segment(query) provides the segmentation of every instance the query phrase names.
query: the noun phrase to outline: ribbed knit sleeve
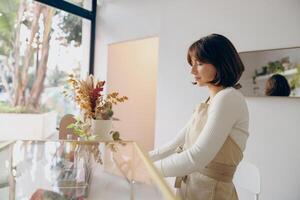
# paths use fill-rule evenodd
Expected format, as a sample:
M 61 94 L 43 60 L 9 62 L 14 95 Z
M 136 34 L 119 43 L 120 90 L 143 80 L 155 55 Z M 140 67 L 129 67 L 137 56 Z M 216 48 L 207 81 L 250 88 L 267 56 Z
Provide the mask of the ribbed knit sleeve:
M 155 165 L 162 174 L 167 177 L 174 176 L 183 176 L 203 168 L 211 162 L 223 145 L 236 123 L 247 118 L 247 109 L 245 109 L 246 104 L 244 98 L 239 92 L 234 89 L 226 89 L 217 93 L 213 99 L 209 107 L 207 121 L 195 143 L 188 149 L 178 154 L 176 153 L 154 163 Z

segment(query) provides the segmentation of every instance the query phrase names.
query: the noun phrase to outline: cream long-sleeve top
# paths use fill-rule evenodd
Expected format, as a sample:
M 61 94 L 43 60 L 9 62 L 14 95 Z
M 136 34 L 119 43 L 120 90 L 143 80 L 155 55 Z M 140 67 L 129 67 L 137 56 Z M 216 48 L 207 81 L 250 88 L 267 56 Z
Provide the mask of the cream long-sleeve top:
M 154 164 L 161 174 L 166 177 L 177 176 L 184 176 L 203 168 L 211 162 L 221 148 L 228 136 L 232 138 L 242 151 L 244 151 L 249 134 L 248 130 L 249 120 L 248 108 L 243 95 L 237 90 L 231 87 L 229 87 L 218 92 L 211 101 L 208 108 L 207 120 L 199 136 L 193 145 L 189 148 L 180 153 L 175 153 L 175 149 L 179 146 L 184 144 L 186 134 L 189 129 L 190 122 L 193 118 L 194 114 L 191 119 L 177 135 L 174 139 L 162 147 L 149 152 L 150 158 L 154 161 Z

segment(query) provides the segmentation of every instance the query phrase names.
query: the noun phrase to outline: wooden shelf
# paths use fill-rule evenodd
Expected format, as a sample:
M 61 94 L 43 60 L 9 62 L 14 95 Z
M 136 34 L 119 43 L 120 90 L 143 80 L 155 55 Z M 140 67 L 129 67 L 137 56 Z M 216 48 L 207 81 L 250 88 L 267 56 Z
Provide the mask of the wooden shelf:
M 288 76 L 296 74 L 298 71 L 298 69 L 297 68 L 293 68 L 293 69 L 286 70 L 282 73 L 279 73 L 284 76 Z M 256 79 L 257 80 L 265 80 L 272 76 L 274 74 L 266 74 L 268 75 L 257 76 Z

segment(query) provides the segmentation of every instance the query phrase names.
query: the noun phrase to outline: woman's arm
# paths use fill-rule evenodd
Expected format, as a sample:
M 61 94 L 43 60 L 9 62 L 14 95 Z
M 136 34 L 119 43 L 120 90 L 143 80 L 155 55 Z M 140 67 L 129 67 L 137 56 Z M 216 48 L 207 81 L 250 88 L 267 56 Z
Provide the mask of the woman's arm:
M 201 133 L 194 144 L 190 148 L 183 152 L 178 154 L 174 154 L 162 160 L 158 161 L 154 163 L 155 165 L 162 174 L 167 177 L 172 176 L 183 176 L 205 167 L 216 155 L 222 146 L 229 135 L 234 125 L 237 121 L 239 116 L 241 115 L 240 112 L 243 112 L 243 105 L 244 107 L 242 96 L 233 94 L 231 93 L 225 92 L 225 94 L 216 95 L 209 109 L 208 118 L 206 123 Z
M 176 148 L 179 146 L 184 144 L 185 139 L 185 135 L 190 124 L 193 118 L 194 114 L 193 114 L 189 121 L 186 124 L 177 134 L 175 138 L 161 147 L 160 147 L 149 152 L 149 156 L 152 161 L 156 161 L 164 158 L 174 153 Z

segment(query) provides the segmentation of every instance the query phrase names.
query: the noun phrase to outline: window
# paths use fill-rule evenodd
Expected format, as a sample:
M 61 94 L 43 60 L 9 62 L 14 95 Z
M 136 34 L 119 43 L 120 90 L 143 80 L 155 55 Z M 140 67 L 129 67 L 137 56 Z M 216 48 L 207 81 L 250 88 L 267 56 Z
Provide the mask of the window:
M 66 79 L 68 74 L 73 73 L 78 76 L 85 76 L 89 73 L 93 73 L 94 59 L 95 26 L 96 14 L 96 0 L 70 0 L 66 1 L 60 0 L 0 0 L 0 106 L 0 112 L 42 112 L 56 110 L 60 117 L 66 113 L 71 113 L 76 108 L 63 96 L 62 92 L 66 84 Z
M 62 0 L 70 3 L 71 3 L 77 6 L 81 7 L 90 11 L 92 11 L 92 0 L 84 0 L 86 1 L 78 0 Z

